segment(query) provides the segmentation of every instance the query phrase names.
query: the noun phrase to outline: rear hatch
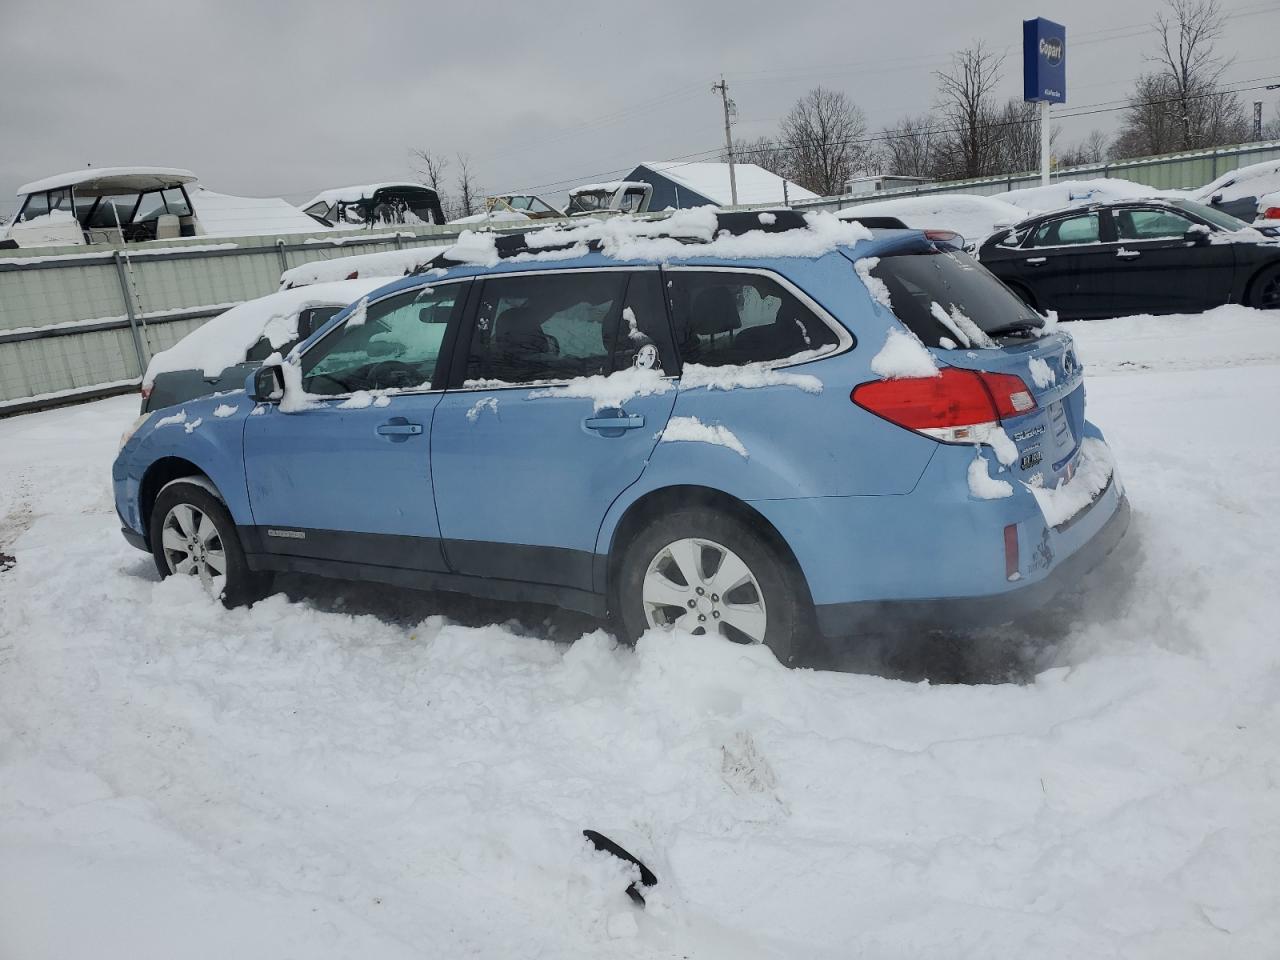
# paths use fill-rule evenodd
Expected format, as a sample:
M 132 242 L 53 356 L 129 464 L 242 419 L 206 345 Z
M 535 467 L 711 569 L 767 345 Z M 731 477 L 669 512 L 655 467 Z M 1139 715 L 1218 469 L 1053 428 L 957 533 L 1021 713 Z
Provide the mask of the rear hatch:
M 1001 427 L 1017 447 L 1017 457 L 1009 468 L 1017 479 L 1036 485 L 1053 486 L 1073 475 L 1079 457 L 1085 420 L 1085 393 L 1082 373 L 1070 334 L 1056 330 L 1045 331 L 1046 322 L 968 254 L 952 250 L 918 247 L 881 258 L 870 274 L 886 285 L 894 314 L 926 345 L 940 365 L 994 376 L 982 380 L 995 401 Z

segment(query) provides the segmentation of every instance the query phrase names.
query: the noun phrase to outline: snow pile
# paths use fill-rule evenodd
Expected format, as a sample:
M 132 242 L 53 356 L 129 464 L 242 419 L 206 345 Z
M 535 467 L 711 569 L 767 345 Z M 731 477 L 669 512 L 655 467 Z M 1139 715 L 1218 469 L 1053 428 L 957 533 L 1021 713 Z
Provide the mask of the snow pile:
M 213 415 L 218 418 L 227 418 L 233 416 L 239 409 L 238 405 L 220 404 L 215 409 Z
M 1089 378 L 1146 369 L 1167 370 L 1193 370 L 1216 367 L 1230 367 L 1280 363 L 1280 324 L 1275 313 L 1236 305 L 1224 305 L 1200 314 L 1155 316 L 1145 315 L 1061 324 L 1059 329 L 1069 331 L 1075 342 L 1079 359 L 1085 364 Z
M 280 198 L 252 198 L 226 195 L 188 184 L 187 191 L 195 215 L 206 236 L 266 236 L 324 232 L 330 229 Z
M 1056 374 L 1044 359 L 1036 357 L 1028 361 L 1029 372 L 1035 386 L 1042 390 L 1056 384 Z
M 1008 201 L 994 197 L 964 194 L 907 196 L 859 204 L 842 209 L 837 214 L 840 218 L 894 216 L 913 229 L 940 229 L 954 231 L 970 241 L 979 242 L 1000 228 L 1016 224 L 1028 216 L 1027 210 Z
M 240 304 L 211 319 L 185 337 L 172 347 L 153 355 L 143 379 L 143 386 L 151 385 L 159 373 L 200 368 L 206 376 L 216 376 L 226 367 L 245 361 L 246 352 L 265 335 L 275 349 L 297 338 L 297 320 L 302 311 L 313 307 L 344 306 L 386 284 L 386 279 L 372 278 L 323 284 L 292 290 L 284 290 Z
M 390 394 L 394 391 L 386 390 L 357 390 L 337 405 L 339 409 L 366 409 L 372 407 L 385 407 L 390 405 Z
M 997 194 L 997 198 L 1022 209 L 1026 215 L 1111 200 L 1159 197 L 1165 193 L 1159 189 L 1118 178 L 1093 178 L 1095 179 L 1057 181 L 1049 185 L 1017 189 Z
M 437 244 L 403 249 L 313 261 L 284 271 L 281 275 L 281 288 L 299 287 L 351 278 L 368 278 L 373 277 L 392 278 L 406 276 L 419 269 L 449 248 L 450 244 Z
M 1081 452 L 1074 475 L 1070 480 L 1062 481 L 1054 488 L 1024 484 L 1034 495 L 1048 526 L 1055 527 L 1068 521 L 1091 503 L 1105 489 L 1113 474 L 1115 467 L 1113 454 L 1107 445 L 1093 438 L 1085 438 L 1081 444 Z
M 681 417 L 671 417 L 660 435 L 660 441 L 665 443 L 676 442 L 697 442 L 726 447 L 745 459 L 749 456 L 746 448 L 732 432 L 722 425 L 703 424 L 696 416 Z
M 958 342 L 967 348 L 986 349 L 994 349 L 998 345 L 957 306 L 953 306 L 949 313 L 935 300 L 931 304 L 931 314 L 953 334 Z
M 712 390 L 751 389 L 774 386 L 788 386 L 813 394 L 822 393 L 822 383 L 816 376 L 780 370 L 766 362 L 759 362 L 740 365 L 710 366 L 695 364 L 684 364 L 680 384 L 682 389 L 706 388 Z M 830 351 L 808 351 L 781 362 L 795 363 L 821 355 Z
M 320 398 L 307 392 L 302 384 L 301 365 L 295 360 L 283 360 L 277 352 L 264 360 L 264 366 L 275 364 L 280 368 L 284 385 L 282 396 L 279 401 L 280 412 L 289 413 L 298 412 L 316 407 L 319 403 Z
M 155 423 L 153 429 L 157 429 L 168 426 L 184 424 L 188 418 L 184 407 L 176 413 L 158 419 Z
M 1280 354 L 1260 360 L 1265 333 L 1251 310 L 1206 318 L 1205 331 L 1167 339 L 1155 317 L 1145 335 L 1106 340 L 1107 321 L 1079 324 L 1080 352 L 1128 360 L 1089 382 L 1089 415 L 1106 430 L 1136 512 L 1129 535 L 1085 596 L 1031 627 L 1002 629 L 986 642 L 913 642 L 928 655 L 903 658 L 909 637 L 883 643 L 873 676 L 782 669 L 766 649 L 652 632 L 634 649 L 618 646 L 599 625 L 556 611 L 294 577 L 253 609 L 223 610 L 186 577 L 157 582 L 151 558 L 122 542 L 107 482 L 119 431 L 137 416 L 136 395 L 0 420 L 0 526 L 0 550 L 17 558 L 0 576 L 0 950 L 26 960 L 72 957 L 536 957 L 756 959 L 801 957 L 1028 958 L 1121 957 L 1142 960 L 1272 956 L 1280 939 L 1280 840 L 1275 817 L 1280 748 L 1280 649 L 1274 642 L 1280 575 L 1280 444 L 1260 442 L 1257 416 L 1280 405 Z M 597 828 L 640 856 L 659 876 L 643 912 L 626 901 L 627 870 L 582 841 L 582 828 Z M 1205 370 L 1194 365 L 1209 336 L 1220 341 Z
M 872 276 L 871 272 L 880 263 L 880 258 L 876 257 L 861 258 L 855 262 L 855 271 L 867 289 L 874 301 L 892 312 L 892 306 L 890 292 L 886 284 L 880 278 Z
M 665 393 L 673 388 L 675 382 L 665 378 L 661 370 L 630 367 L 610 374 L 576 378 L 563 385 L 530 392 L 526 398 L 561 397 L 589 399 L 593 401 L 594 410 L 599 411 L 606 408 L 620 408 L 630 399 Z
M 529 215 L 516 210 L 497 208 L 491 211 L 474 214 L 457 218 L 449 221 L 450 224 L 478 224 L 502 222 L 507 223 L 522 221 L 528 221 L 532 219 Z
M 446 256 L 459 262 L 489 267 L 495 266 L 500 260 L 496 244 L 498 235 L 490 232 L 478 232 L 466 230 L 461 233 L 456 242 L 445 251 Z
M 1008 481 L 990 477 L 988 460 L 979 453 L 969 465 L 967 473 L 968 487 L 971 495 L 977 499 L 988 500 L 1002 499 L 1012 496 L 1013 488 Z
M 911 331 L 891 326 L 888 331 L 884 346 L 871 360 L 871 370 L 883 379 L 895 379 L 940 376 L 936 362 L 924 345 Z

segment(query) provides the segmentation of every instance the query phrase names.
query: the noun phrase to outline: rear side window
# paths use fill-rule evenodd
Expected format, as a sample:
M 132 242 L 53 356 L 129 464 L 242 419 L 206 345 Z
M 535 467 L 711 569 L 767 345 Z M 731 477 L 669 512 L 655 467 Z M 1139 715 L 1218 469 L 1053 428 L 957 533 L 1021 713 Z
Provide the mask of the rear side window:
M 1179 214 L 1165 210 L 1149 209 L 1120 209 L 1114 211 L 1114 216 L 1118 239 L 1131 241 L 1170 238 L 1182 238 L 1193 225 L 1191 220 Z
M 708 366 L 738 365 L 787 359 L 803 352 L 828 350 L 838 345 L 837 335 L 825 322 L 775 279 L 758 274 L 717 271 L 682 271 L 669 271 L 666 283 L 677 344 L 683 361 Z
M 928 346 L 970 346 L 974 338 L 966 333 L 965 317 L 986 334 L 1043 326 L 1041 318 L 998 280 L 965 253 L 949 251 L 895 255 L 881 258 L 871 274 L 884 282 L 889 291 L 893 313 Z M 939 318 L 940 312 L 947 317 L 947 322 Z
M 609 372 L 618 319 L 621 313 L 628 276 L 623 270 L 491 278 L 485 281 L 468 356 L 466 379 L 525 383 L 546 380 L 563 380 Z
M 1028 246 L 1037 247 L 1088 244 L 1100 242 L 1100 220 L 1098 212 L 1084 214 L 1048 221 L 1035 228 Z

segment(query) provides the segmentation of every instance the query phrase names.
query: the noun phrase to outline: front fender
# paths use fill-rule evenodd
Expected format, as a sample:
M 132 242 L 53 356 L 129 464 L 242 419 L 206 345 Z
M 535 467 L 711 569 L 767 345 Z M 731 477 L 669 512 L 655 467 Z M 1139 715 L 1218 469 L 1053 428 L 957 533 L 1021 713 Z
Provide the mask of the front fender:
M 143 479 L 156 463 L 167 458 L 177 458 L 189 462 L 208 477 L 217 488 L 237 524 L 251 523 L 242 452 L 244 422 L 255 406 L 241 391 L 234 394 L 199 399 L 156 412 L 127 443 L 116 462 L 117 505 L 125 522 L 139 532 L 145 529 L 146 518 L 141 516 L 140 496 Z M 223 416 L 215 414 L 220 408 Z M 236 409 L 228 414 L 230 406 Z

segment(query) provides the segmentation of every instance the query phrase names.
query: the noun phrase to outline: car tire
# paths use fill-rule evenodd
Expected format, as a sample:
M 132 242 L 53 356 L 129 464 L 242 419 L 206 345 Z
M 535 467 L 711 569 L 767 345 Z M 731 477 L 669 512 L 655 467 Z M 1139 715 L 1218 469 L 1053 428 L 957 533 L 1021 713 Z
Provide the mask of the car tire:
M 646 630 L 679 627 L 693 633 L 716 633 L 740 643 L 764 642 L 784 665 L 793 663 L 807 647 L 814 628 L 813 611 L 806 584 L 792 560 L 748 524 L 730 514 L 707 508 L 687 508 L 658 516 L 625 545 L 616 571 L 612 608 L 624 639 L 634 644 Z
M 195 478 L 171 482 L 161 489 L 152 508 L 149 526 L 151 549 L 161 578 L 183 574 L 198 576 L 207 590 L 229 608 L 250 603 L 265 596 L 271 586 L 271 575 L 249 569 L 234 521 L 223 501 Z
M 1280 309 L 1280 266 L 1273 266 L 1259 272 L 1250 285 L 1248 301 L 1249 306 L 1259 309 Z

